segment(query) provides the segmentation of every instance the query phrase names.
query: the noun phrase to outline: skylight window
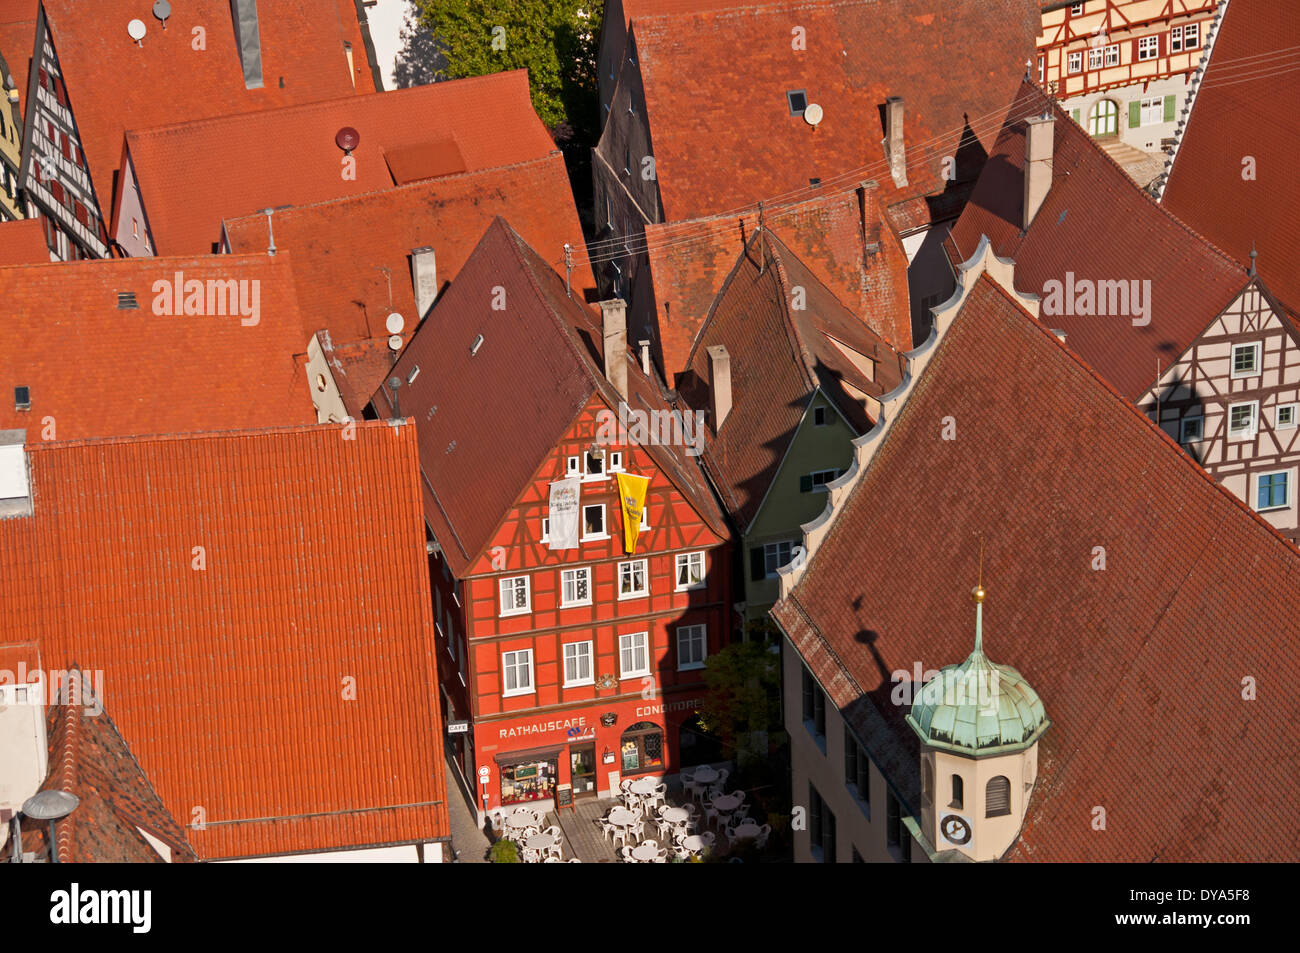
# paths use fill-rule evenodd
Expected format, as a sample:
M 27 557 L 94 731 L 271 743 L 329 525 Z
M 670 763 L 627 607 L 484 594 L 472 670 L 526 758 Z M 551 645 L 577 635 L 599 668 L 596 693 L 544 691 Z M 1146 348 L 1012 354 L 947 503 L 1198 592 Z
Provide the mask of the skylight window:
M 786 91 L 790 116 L 802 116 L 807 106 L 808 101 L 806 91 L 802 90 Z

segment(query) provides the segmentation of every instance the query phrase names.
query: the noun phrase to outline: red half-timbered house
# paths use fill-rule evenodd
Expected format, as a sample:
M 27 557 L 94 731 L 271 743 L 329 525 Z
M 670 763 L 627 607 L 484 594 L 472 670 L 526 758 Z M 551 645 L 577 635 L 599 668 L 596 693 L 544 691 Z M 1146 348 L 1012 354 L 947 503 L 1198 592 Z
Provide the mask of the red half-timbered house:
M 419 430 L 444 702 L 450 726 L 449 749 L 481 812 L 518 802 L 548 802 L 608 794 L 626 776 L 673 774 L 680 766 L 714 758 L 708 738 L 694 730 L 706 659 L 731 639 L 730 558 L 726 522 L 692 456 L 703 437 L 690 417 L 662 443 L 628 441 L 609 422 L 638 411 L 671 420 L 663 393 L 628 351 L 623 301 L 602 302 L 600 319 L 566 290 L 564 281 L 499 217 L 423 324 L 372 403 L 381 417 L 413 417 Z M 579 535 L 576 548 L 551 549 L 549 514 L 552 482 L 579 478 Z M 648 478 L 640 531 L 630 552 L 626 546 L 618 472 Z

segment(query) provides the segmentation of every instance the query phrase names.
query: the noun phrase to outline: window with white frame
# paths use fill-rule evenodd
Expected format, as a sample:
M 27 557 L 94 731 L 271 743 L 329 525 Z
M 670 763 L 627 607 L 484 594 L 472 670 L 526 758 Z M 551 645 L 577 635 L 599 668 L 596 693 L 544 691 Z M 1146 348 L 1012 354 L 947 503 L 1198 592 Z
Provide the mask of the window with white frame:
M 625 599 L 641 597 L 648 595 L 648 561 L 643 559 L 619 563 L 619 599 Z
M 804 481 L 808 491 L 815 492 L 824 491 L 827 484 L 835 480 L 839 475 L 839 471 L 835 469 L 813 471 Z
M 1257 427 L 1257 414 L 1258 406 L 1257 402 L 1229 404 L 1229 437 L 1254 437 Z
M 562 607 L 586 605 L 591 605 L 590 566 L 561 570 L 562 580 Z
M 1275 410 L 1275 429 L 1294 429 L 1297 425 L 1297 403 L 1290 403 L 1278 405 Z
M 541 534 L 540 541 L 545 542 L 549 541 L 549 517 L 541 517 Z
M 695 552 L 676 555 L 676 591 L 704 588 L 706 584 L 705 579 L 705 561 L 703 552 Z
M 1180 25 L 1172 28 L 1170 35 L 1169 49 L 1171 53 L 1177 53 L 1182 51 L 1183 47 L 1183 29 Z
M 1094 46 L 1089 48 L 1088 53 L 1088 68 L 1091 70 L 1101 68 L 1103 63 L 1104 49 L 1099 46 Z
M 607 538 L 605 516 L 605 504 L 583 506 L 583 531 L 582 536 L 583 540 Z
M 1138 61 L 1145 61 L 1153 59 L 1157 57 L 1159 53 L 1159 35 L 1152 35 L 1140 38 L 1138 42 Z
M 1082 15 L 1085 3 L 1075 3 L 1071 5 L 1070 12 L 1072 16 Z
M 678 670 L 690 670 L 703 668 L 706 655 L 706 625 L 699 624 L 678 627 L 677 636 Z
M 1188 24 L 1183 27 L 1183 43 L 1184 49 L 1189 50 L 1199 47 L 1200 31 L 1200 24 Z
M 530 585 L 528 576 L 502 578 L 499 582 L 500 604 L 500 615 L 505 616 L 521 614 L 530 611 Z
M 764 569 L 766 578 L 776 578 L 778 574 L 778 569 L 791 561 L 794 542 L 789 540 L 764 544 L 763 550 L 764 556 Z
M 1180 422 L 1179 443 L 1184 444 L 1199 442 L 1203 437 L 1203 416 L 1199 413 L 1183 417 Z
M 1142 98 L 1140 109 L 1140 124 L 1145 126 L 1164 122 L 1164 100 L 1162 96 Z
M 1037 59 L 1037 77 L 1040 84 L 1044 82 L 1045 78 L 1045 57 L 1039 56 Z
M 619 635 L 620 678 L 624 679 L 645 676 L 650 674 L 650 662 L 648 644 L 648 632 Z
M 622 452 L 608 452 L 608 462 L 607 469 L 611 472 L 619 472 L 623 470 L 623 464 L 622 460 L 623 456 Z
M 566 461 L 566 477 L 581 476 L 581 458 L 577 455 L 569 455 Z
M 585 469 L 583 474 L 584 480 L 603 480 L 605 477 L 605 467 L 606 461 L 604 453 L 598 454 L 586 450 L 585 455 Z
M 1260 372 L 1260 358 L 1261 346 L 1258 342 L 1250 344 L 1234 345 L 1232 349 L 1232 360 L 1231 377 L 1234 379 L 1257 376 Z
M 502 652 L 503 695 L 507 697 L 531 693 L 534 691 L 532 673 L 532 649 Z
M 1257 476 L 1255 510 L 1262 511 L 1285 508 L 1289 505 L 1289 471 L 1277 471 L 1268 473 L 1262 473 Z
M 592 653 L 592 641 L 568 643 L 563 646 L 564 668 L 564 683 L 565 687 L 593 684 Z
M 1120 46 L 1116 44 L 1105 47 L 1104 54 L 1104 64 L 1106 67 L 1117 66 L 1120 62 Z
M 1072 74 L 1082 72 L 1083 58 L 1082 50 L 1068 53 L 1067 62 L 1067 73 Z
M 650 523 L 648 515 L 648 501 L 643 507 L 640 525 L 639 532 L 643 532 L 650 527 Z

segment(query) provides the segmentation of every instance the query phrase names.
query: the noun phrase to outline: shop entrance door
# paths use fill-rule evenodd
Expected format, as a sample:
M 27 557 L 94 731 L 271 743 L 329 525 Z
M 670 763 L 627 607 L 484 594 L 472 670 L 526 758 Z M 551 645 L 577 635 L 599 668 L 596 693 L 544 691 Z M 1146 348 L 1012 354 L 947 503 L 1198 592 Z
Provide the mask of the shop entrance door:
M 572 792 L 575 799 L 582 797 L 594 797 L 596 793 L 596 777 L 597 769 L 594 744 L 570 746 Z

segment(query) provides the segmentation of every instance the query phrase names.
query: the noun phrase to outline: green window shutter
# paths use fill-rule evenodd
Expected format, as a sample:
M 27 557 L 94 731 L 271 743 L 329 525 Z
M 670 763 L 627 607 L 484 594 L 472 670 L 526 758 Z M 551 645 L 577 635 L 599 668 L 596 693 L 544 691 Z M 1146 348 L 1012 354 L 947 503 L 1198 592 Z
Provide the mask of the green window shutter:
M 1129 128 L 1135 128 L 1141 126 L 1141 104 L 1140 100 L 1134 100 L 1129 103 Z
M 812 477 L 811 474 L 805 474 L 800 477 L 800 492 L 811 492 L 813 487 Z
M 1080 122 L 1080 109 L 1076 108 L 1072 110 L 1072 117 L 1075 122 L 1078 123 Z
M 1173 121 L 1175 117 L 1176 101 L 1176 97 L 1173 93 L 1165 96 L 1164 103 L 1164 121 L 1169 122 Z
M 755 547 L 750 549 L 751 573 L 751 581 L 761 581 L 766 577 L 764 551 L 763 547 Z

